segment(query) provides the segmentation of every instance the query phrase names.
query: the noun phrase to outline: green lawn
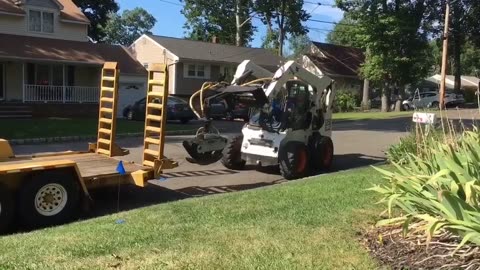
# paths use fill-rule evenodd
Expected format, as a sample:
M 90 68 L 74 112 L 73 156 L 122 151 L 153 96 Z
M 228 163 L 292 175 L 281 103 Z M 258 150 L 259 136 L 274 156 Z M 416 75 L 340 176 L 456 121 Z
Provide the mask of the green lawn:
M 356 112 L 338 113 L 334 113 L 333 115 L 333 119 L 336 120 L 359 120 L 380 119 L 388 119 L 400 117 L 412 117 L 414 112 L 410 111 L 403 111 L 401 112 L 390 112 L 386 113 L 382 112 Z
M 41 119 L 4 119 L 0 120 L 0 138 L 9 139 L 42 138 L 64 136 L 85 136 L 90 135 L 94 137 L 97 133 L 98 120 L 93 118 L 89 119 L 59 119 L 43 118 Z M 143 132 L 144 128 L 144 123 L 141 121 L 128 121 L 120 118 L 117 122 L 117 134 L 132 133 L 136 133 Z M 167 131 L 178 130 L 184 130 L 197 129 L 191 125 L 185 125 L 174 122 L 167 124 Z
M 358 233 L 375 222 L 379 206 L 373 203 L 377 200 L 375 193 L 364 190 L 380 180 L 380 176 L 371 168 L 342 172 L 249 191 L 204 197 L 162 204 L 58 227 L 22 234 L 0 237 L 0 269 L 215 269 L 374 269 L 377 265 L 360 243 Z M 125 224 L 116 224 L 116 219 L 125 219 Z

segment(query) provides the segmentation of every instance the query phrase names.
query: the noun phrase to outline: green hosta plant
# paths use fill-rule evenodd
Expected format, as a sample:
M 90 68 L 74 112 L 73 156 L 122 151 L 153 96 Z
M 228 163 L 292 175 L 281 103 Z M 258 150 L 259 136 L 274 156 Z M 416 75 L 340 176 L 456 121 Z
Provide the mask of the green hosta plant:
M 406 231 L 410 223 L 416 221 L 421 221 L 428 240 L 441 229 L 446 229 L 464 238 L 459 247 L 463 246 L 467 242 L 472 242 L 480 245 L 480 135 L 476 132 L 465 132 L 456 142 L 436 141 L 429 141 L 428 147 L 422 148 L 421 153 L 411 154 L 406 154 L 401 164 L 393 162 L 396 170 L 392 172 L 376 168 L 390 182 L 385 185 L 371 188 L 383 196 L 381 201 L 387 204 L 387 210 L 390 216 L 388 220 L 380 221 L 379 225 L 403 222 Z M 392 211 L 393 207 L 399 207 L 404 215 L 400 217 L 392 217 Z

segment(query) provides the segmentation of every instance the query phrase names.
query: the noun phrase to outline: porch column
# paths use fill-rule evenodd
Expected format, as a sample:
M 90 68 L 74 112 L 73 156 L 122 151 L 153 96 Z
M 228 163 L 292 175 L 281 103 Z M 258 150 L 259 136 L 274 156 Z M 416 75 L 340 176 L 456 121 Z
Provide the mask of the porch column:
M 25 103 L 26 94 L 26 90 L 25 83 L 26 82 L 25 77 L 26 70 L 25 66 L 25 62 L 22 62 L 22 102 Z
M 62 90 L 63 96 L 62 94 L 63 99 L 63 103 L 66 103 L 66 81 L 65 79 L 66 75 L 65 68 L 65 64 L 63 64 L 62 67 L 62 71 L 63 77 L 62 75 L 63 81 L 63 92 Z

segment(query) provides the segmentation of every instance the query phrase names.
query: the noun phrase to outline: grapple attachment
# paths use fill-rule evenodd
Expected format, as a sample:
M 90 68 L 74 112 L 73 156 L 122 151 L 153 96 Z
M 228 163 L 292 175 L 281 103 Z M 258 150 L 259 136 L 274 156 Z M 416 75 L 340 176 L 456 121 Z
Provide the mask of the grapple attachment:
M 207 120 L 204 127 L 201 127 L 197 132 L 195 137 L 191 140 L 187 140 L 183 142 L 183 146 L 187 152 L 195 162 L 201 164 L 212 163 L 218 161 L 222 156 L 222 150 L 226 147 L 228 139 L 220 135 L 219 131 L 214 127 L 212 125 L 210 120 Z

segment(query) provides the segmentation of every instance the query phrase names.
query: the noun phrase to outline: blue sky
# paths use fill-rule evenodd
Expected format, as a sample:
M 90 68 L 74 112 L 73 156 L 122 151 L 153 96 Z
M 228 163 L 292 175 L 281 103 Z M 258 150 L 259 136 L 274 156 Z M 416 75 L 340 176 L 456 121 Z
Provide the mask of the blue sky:
M 121 10 L 130 9 L 137 7 L 141 7 L 145 9 L 158 20 L 152 32 L 157 35 L 176 37 L 184 37 L 184 31 L 183 26 L 185 22 L 185 18 L 179 11 L 183 8 L 179 5 L 171 4 L 165 2 L 177 3 L 180 4 L 179 0 L 166 0 L 166 2 L 157 0 L 117 0 L 120 6 Z M 304 4 L 304 9 L 312 15 L 312 19 L 337 22 L 343 17 L 343 12 L 336 8 L 327 5 L 332 5 L 335 0 L 311 0 Z M 324 41 L 329 30 L 333 28 L 333 24 L 328 24 L 310 21 L 305 24 L 310 28 L 315 28 L 310 30 L 309 35 L 312 40 L 317 41 Z M 258 19 L 254 19 L 254 24 L 258 29 L 254 36 L 254 39 L 251 45 L 254 47 L 259 47 L 266 30 L 264 26 Z M 318 2 L 326 5 L 322 5 L 312 4 Z

